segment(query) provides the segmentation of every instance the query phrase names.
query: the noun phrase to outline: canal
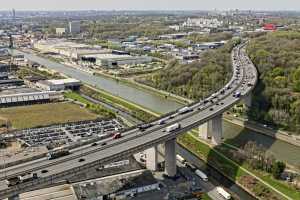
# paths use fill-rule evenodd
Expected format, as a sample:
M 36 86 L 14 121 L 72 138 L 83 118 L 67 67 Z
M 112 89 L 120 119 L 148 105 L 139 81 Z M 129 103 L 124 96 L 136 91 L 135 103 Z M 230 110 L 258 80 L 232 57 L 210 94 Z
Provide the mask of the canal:
M 71 77 L 99 88 L 137 104 L 141 105 L 156 112 L 165 113 L 172 111 L 182 106 L 182 105 L 177 102 L 146 91 L 142 89 L 136 88 L 109 78 L 98 76 L 93 76 L 93 75 L 68 66 L 51 61 L 32 54 L 24 53 L 16 50 L 12 50 L 16 53 L 20 53 L 24 54 L 26 58 L 45 66 L 50 69 L 60 72 Z M 287 143 L 261 134 L 256 132 L 225 121 L 223 122 L 224 138 L 228 140 L 232 144 L 239 147 L 243 145 L 248 141 L 253 141 L 264 146 L 269 154 L 273 154 L 278 159 L 295 166 L 300 166 L 300 148 Z
M 25 53 L 17 50 L 13 50 L 12 49 L 13 53 L 24 54 L 26 58 L 30 60 L 38 63 L 45 66 L 48 68 L 64 74 L 68 76 L 82 81 L 83 82 L 96 87 L 104 90 L 114 95 L 119 96 L 134 103 L 141 105 L 147 108 L 151 109 L 156 112 L 162 113 L 166 113 L 176 109 L 180 107 L 181 105 L 175 101 L 170 100 L 158 95 L 156 95 L 149 93 L 144 90 L 131 87 L 121 82 L 105 77 L 95 76 L 89 73 L 82 71 L 78 69 L 54 62 L 44 58 L 31 54 Z

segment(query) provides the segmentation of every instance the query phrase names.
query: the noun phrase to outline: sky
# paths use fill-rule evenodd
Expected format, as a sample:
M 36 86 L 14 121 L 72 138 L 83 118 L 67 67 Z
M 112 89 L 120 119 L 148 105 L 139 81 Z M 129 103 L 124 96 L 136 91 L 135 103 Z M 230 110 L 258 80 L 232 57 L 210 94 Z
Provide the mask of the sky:
M 9 10 L 13 8 L 17 10 L 211 10 L 215 9 L 224 10 L 232 9 L 255 10 L 300 10 L 300 0 L 0 0 L 1 10 Z

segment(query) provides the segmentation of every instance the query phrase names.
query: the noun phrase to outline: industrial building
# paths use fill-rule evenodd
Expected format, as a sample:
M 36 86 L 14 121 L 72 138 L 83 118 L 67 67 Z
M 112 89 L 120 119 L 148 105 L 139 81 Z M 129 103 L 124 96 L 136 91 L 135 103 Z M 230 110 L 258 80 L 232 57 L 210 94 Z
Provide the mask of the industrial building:
M 133 56 L 129 55 L 111 54 L 96 54 L 94 55 L 89 55 L 83 56 L 83 59 L 92 61 L 93 62 L 97 65 L 100 66 L 108 67 L 109 68 L 113 68 L 118 66 L 127 65 L 132 65 L 143 64 L 152 62 L 152 58 L 147 56 Z
M 36 49 L 43 52 L 49 52 L 62 55 L 73 59 L 78 60 L 84 55 L 88 55 L 106 53 L 111 53 L 111 50 L 105 49 L 103 49 L 99 46 L 90 46 L 85 44 L 81 44 L 73 42 L 68 41 L 64 39 L 51 39 L 47 40 L 40 40 L 34 43 L 33 46 Z
M 57 100 L 61 98 L 61 94 L 56 92 L 52 92 L 48 91 L 49 92 L 39 92 L 25 93 L 21 93 L 5 95 L 0 95 L 0 107 L 13 106 L 29 104 L 40 103 L 44 103 L 49 102 L 55 100 Z
M 66 28 L 56 28 L 56 34 L 60 36 L 66 34 Z
M 212 19 L 204 18 L 188 18 L 186 22 L 183 23 L 183 27 L 190 27 L 207 28 L 217 28 L 222 26 L 223 25 L 223 21 L 221 21 L 216 18 L 210 18 Z
M 67 89 L 73 90 L 77 90 L 80 88 L 81 84 L 81 82 L 75 79 L 70 78 L 68 79 L 50 80 L 46 80 L 38 81 L 36 84 L 36 86 L 44 90 L 49 91 L 56 91 L 69 90 Z
M 150 171 L 143 171 L 139 172 L 134 172 L 111 177 L 102 178 L 94 181 L 90 181 L 82 182 L 78 184 L 74 184 L 73 187 L 76 195 L 78 199 L 97 199 L 101 200 L 120 199 L 127 199 L 135 196 L 141 193 L 150 191 L 159 190 L 159 184 Z

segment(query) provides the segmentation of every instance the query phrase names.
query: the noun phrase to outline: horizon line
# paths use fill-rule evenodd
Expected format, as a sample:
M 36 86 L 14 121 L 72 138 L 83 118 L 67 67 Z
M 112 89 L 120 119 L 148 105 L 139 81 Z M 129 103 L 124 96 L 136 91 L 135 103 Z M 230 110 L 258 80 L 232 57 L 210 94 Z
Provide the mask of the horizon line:
M 208 12 L 217 11 L 237 11 L 235 10 L 242 11 L 250 11 L 273 12 L 300 12 L 300 9 L 297 10 L 293 9 L 259 9 L 255 8 L 247 9 L 231 8 L 223 9 L 204 9 L 200 10 L 194 9 L 147 9 L 149 10 L 143 9 L 56 9 L 51 9 L 47 10 L 39 9 L 17 9 L 13 8 L 7 9 L 1 9 L 0 7 L 0 12 L 7 11 L 9 12 L 13 10 L 17 11 L 28 12 L 36 11 L 49 12 L 65 12 L 84 11 L 94 11 L 99 12 L 103 11 L 108 12 L 117 12 L 128 11 L 147 12 L 158 12 L 156 11 L 162 12 L 166 12 L 164 11 L 171 12 L 178 12 L 176 11 L 185 12 L 189 12 L 210 11 Z

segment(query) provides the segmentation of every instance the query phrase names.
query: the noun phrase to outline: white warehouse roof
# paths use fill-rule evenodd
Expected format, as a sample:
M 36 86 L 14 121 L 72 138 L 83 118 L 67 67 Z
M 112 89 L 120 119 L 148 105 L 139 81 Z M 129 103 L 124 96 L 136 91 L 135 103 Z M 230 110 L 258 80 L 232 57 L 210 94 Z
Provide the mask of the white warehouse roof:
M 66 79 L 49 80 L 45 81 L 53 85 L 57 85 L 72 84 L 79 84 L 80 82 L 80 81 L 76 79 L 75 79 L 70 78 Z

